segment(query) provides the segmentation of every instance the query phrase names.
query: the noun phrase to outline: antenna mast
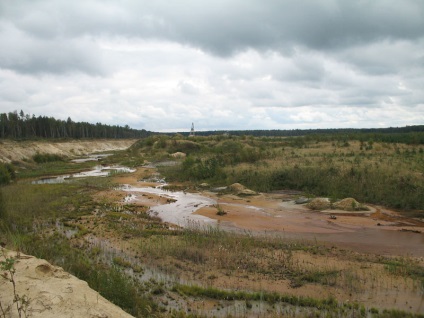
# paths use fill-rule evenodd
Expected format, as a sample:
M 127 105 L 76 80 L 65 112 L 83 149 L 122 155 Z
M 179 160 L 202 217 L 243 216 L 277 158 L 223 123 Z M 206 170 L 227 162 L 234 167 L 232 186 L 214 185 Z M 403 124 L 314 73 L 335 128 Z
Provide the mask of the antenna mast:
M 189 136 L 192 137 L 196 136 L 195 135 L 194 127 L 194 123 L 192 123 L 190 134 Z

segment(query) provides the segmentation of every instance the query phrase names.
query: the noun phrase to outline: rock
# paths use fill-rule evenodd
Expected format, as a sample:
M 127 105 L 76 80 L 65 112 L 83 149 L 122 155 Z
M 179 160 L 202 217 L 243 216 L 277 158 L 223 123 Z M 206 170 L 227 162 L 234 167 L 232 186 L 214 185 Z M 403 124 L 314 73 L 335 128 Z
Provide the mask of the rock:
M 330 208 L 331 206 L 330 200 L 327 198 L 313 198 L 308 204 L 307 202 L 307 207 L 313 210 L 325 210 Z
M 309 199 L 305 197 L 299 197 L 299 198 L 295 200 L 295 204 L 304 204 L 309 202 Z
M 182 152 L 177 152 L 170 155 L 170 156 L 174 158 L 185 158 L 186 156 L 186 154 Z
M 208 188 L 210 185 L 207 183 L 201 183 L 199 186 L 203 188 Z

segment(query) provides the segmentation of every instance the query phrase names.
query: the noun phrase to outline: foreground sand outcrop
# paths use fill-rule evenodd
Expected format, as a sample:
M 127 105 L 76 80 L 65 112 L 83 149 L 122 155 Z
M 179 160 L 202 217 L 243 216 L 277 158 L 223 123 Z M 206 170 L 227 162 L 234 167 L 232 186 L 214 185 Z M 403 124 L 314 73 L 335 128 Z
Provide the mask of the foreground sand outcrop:
M 29 300 L 29 304 L 26 311 L 28 317 L 58 318 L 73 317 L 100 317 L 104 318 L 111 317 L 133 317 L 121 309 L 108 301 L 90 288 L 86 282 L 81 280 L 66 272 L 62 268 L 54 266 L 44 260 L 22 254 L 17 256 L 16 252 L 1 250 L 0 255 L 5 254 L 5 257 L 1 256 L 0 261 L 4 261 L 6 256 L 16 258 L 14 267 L 16 271 L 15 275 L 16 291 L 19 296 L 26 296 Z M 12 303 L 14 295 L 12 283 L 4 276 L 6 272 L 2 272 L 0 278 L 0 299 L 3 309 Z M 18 317 L 16 306 L 13 306 L 10 310 L 10 317 Z
M 135 141 L 134 139 L 98 139 L 94 140 L 74 140 L 59 142 L 51 141 L 22 141 L 0 140 L 0 162 L 7 162 L 18 161 L 32 158 L 37 153 L 45 154 L 44 153 L 61 155 L 62 156 L 73 157 L 86 155 L 91 153 L 126 149 L 132 145 Z

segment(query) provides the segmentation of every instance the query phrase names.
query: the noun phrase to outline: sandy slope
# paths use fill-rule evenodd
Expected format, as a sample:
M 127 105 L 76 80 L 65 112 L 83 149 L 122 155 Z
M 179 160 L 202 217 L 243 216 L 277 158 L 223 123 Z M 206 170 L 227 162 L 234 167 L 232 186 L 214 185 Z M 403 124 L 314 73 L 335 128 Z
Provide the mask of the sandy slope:
M 60 318 L 69 317 L 133 317 L 121 309 L 108 301 L 101 296 L 95 291 L 91 289 L 85 281 L 80 280 L 66 272 L 62 268 L 54 266 L 44 260 L 22 254 L 17 259 L 15 265 L 16 272 L 15 277 L 17 292 L 20 296 L 26 295 L 30 300 L 27 312 L 28 317 L 41 317 L 45 318 L 52 317 Z M 13 285 L 4 277 L 2 272 L 0 278 L 0 299 L 3 309 L 12 303 L 13 293 Z M 13 306 L 10 311 L 12 317 L 18 317 L 16 306 Z M 3 250 L 10 257 L 15 257 L 17 253 Z M 1 256 L 1 261 L 4 261 L 5 257 Z
M 133 139 L 118 140 L 112 139 L 99 139 L 97 140 L 74 140 L 61 142 L 43 141 L 22 141 L 0 140 L 0 162 L 6 162 L 17 161 L 30 158 L 37 153 L 42 153 L 57 154 L 70 157 L 75 157 L 97 152 L 126 149 L 136 141 Z

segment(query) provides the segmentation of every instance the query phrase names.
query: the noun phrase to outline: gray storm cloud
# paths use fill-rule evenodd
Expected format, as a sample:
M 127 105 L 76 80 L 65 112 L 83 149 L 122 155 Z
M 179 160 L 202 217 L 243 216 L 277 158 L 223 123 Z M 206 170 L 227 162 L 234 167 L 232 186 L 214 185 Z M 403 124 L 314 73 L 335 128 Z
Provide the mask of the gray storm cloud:
M 155 130 L 180 129 L 195 120 L 208 129 L 283 128 L 300 127 L 405 125 L 424 122 L 424 15 L 424 2 L 417 0 L 394 1 L 388 0 L 343 1 L 331 0 L 268 0 L 167 1 L 107 0 L 68 1 L 59 0 L 0 1 L 0 112 L 24 108 L 28 112 L 45 112 L 57 116 L 70 111 L 76 120 L 95 121 L 96 109 L 100 109 L 108 122 Z M 80 107 L 90 107 L 90 112 L 79 111 Z M 174 117 L 165 121 L 163 114 Z M 366 112 L 373 107 L 380 112 Z

